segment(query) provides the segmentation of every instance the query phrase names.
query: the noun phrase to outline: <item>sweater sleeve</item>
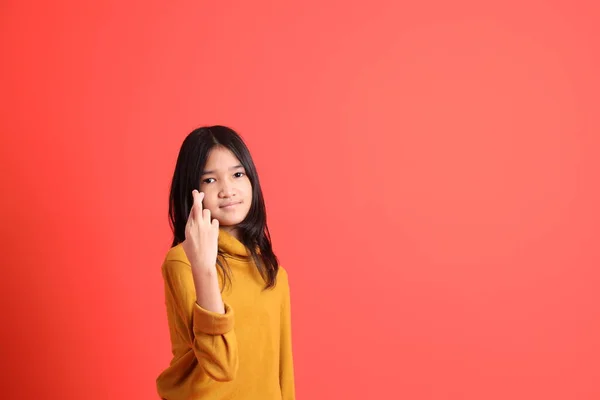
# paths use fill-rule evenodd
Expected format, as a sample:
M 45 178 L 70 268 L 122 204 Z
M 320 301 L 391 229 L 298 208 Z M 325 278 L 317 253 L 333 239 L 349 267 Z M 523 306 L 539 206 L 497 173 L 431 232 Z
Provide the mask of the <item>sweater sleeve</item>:
M 200 366 L 214 381 L 230 381 L 234 379 L 238 369 L 238 352 L 234 326 L 234 312 L 229 305 L 225 303 L 225 314 L 211 312 L 202 308 L 196 303 L 196 295 L 191 266 L 181 261 L 175 260 L 167 260 L 163 265 L 162 272 L 165 284 L 165 295 L 169 323 L 193 351 Z
M 281 310 L 280 352 L 280 370 L 279 375 L 281 391 L 283 400 L 295 400 L 295 385 L 293 361 L 292 348 L 291 310 L 291 305 L 290 292 L 288 278 L 286 271 L 280 267 L 280 273 L 281 279 L 280 283 L 283 287 Z

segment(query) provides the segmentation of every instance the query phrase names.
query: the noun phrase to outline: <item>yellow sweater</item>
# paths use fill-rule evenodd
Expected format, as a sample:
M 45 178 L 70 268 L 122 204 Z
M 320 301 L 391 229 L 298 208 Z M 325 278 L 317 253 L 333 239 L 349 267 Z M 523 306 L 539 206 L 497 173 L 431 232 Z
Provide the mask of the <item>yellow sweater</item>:
M 265 283 L 253 262 L 243 258 L 250 254 L 242 243 L 221 229 L 219 235 L 219 248 L 225 252 L 231 271 L 232 282 L 222 293 L 226 314 L 213 313 L 202 308 L 197 304 L 191 268 L 181 244 L 169 250 L 162 266 L 167 314 L 173 357 L 169 366 L 158 377 L 156 382 L 159 396 L 167 400 L 219 400 L 233 399 L 256 400 L 293 400 L 295 396 L 292 351 L 289 284 L 286 271 L 280 267 L 275 288 L 263 290 Z

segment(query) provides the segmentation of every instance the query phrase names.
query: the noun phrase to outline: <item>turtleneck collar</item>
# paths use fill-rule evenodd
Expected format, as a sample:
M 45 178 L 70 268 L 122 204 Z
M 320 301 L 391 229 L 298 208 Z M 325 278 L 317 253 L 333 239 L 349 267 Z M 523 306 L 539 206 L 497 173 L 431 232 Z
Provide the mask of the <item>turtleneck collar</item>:
M 219 249 L 228 255 L 236 257 L 248 257 L 249 253 L 246 247 L 237 239 L 232 235 L 226 231 L 221 228 L 219 230 L 218 245 Z

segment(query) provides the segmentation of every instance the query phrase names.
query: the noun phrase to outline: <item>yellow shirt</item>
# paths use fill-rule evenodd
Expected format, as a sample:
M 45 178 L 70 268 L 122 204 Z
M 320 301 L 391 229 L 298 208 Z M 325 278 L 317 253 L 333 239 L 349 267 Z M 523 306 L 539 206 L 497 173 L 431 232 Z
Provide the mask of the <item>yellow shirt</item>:
M 264 289 L 265 283 L 253 262 L 243 257 L 250 255 L 243 244 L 225 231 L 219 230 L 219 248 L 226 253 L 226 258 L 231 270 L 231 285 L 227 285 L 222 295 L 225 306 L 225 314 L 214 313 L 201 308 L 196 302 L 196 296 L 191 267 L 181 244 L 169 249 L 162 266 L 167 314 L 173 356 L 169 366 L 156 379 L 158 395 L 165 400 L 220 400 L 233 399 L 256 400 L 293 400 L 295 396 L 292 351 L 289 283 L 286 271 L 280 267 L 275 288 Z

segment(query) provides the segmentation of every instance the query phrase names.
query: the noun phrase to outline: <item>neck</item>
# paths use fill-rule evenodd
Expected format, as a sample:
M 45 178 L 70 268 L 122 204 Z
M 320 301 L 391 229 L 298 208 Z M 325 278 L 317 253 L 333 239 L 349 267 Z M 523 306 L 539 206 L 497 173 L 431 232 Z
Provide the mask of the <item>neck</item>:
M 228 254 L 232 256 L 244 257 L 248 256 L 248 251 L 244 244 L 239 241 L 234 235 L 230 233 L 230 229 L 226 227 L 220 227 L 220 232 L 218 240 L 219 244 L 219 249 L 223 252 Z
M 221 229 L 229 234 L 235 238 L 235 239 L 240 240 L 239 233 L 238 229 L 234 226 L 222 226 Z

